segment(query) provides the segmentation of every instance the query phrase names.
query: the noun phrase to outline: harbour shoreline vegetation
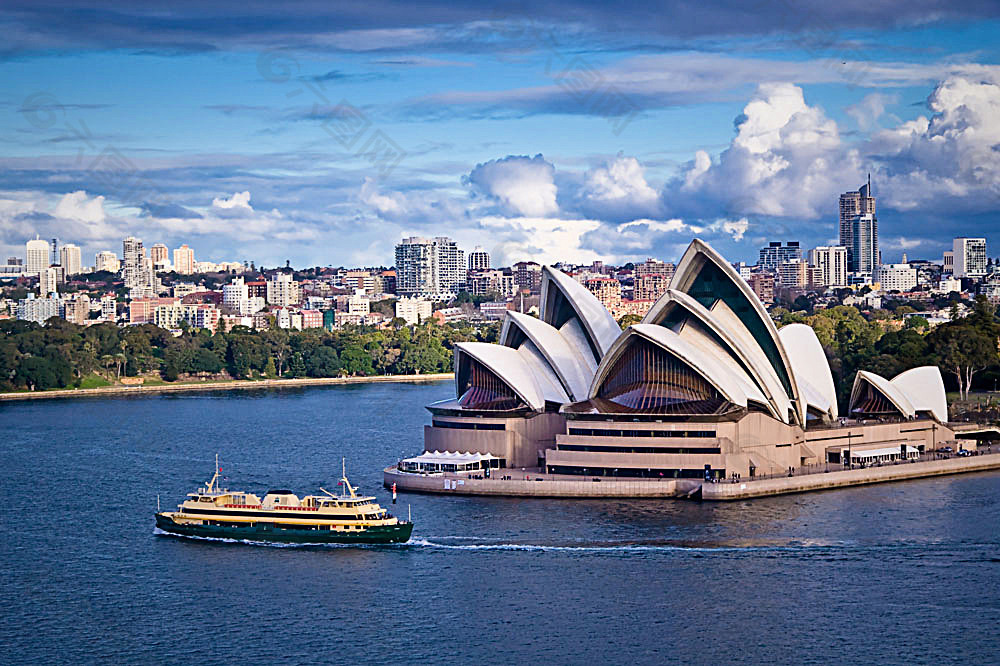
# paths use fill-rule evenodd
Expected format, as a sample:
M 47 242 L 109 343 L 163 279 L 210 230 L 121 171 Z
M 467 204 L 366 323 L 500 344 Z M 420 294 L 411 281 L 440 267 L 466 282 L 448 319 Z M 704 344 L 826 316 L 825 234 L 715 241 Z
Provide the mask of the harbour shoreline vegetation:
M 500 324 L 490 324 L 479 327 L 442 325 L 429 321 L 416 326 L 382 330 L 364 326 L 349 326 L 341 330 L 309 329 L 301 331 L 278 329 L 260 331 L 239 326 L 213 333 L 205 329 L 185 329 L 179 337 L 150 323 L 122 328 L 104 323 L 86 327 L 52 317 L 44 325 L 18 320 L 0 320 L 0 393 L 30 392 L 72 388 L 120 388 L 141 382 L 147 387 L 239 383 L 246 380 L 325 379 L 352 377 L 417 376 L 452 372 L 452 346 L 461 341 L 495 342 Z

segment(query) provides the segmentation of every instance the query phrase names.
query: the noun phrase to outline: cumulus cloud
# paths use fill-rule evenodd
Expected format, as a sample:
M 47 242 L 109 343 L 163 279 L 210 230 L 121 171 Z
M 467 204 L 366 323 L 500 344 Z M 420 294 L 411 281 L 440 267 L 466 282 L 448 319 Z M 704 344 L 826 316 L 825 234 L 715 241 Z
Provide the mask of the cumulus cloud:
M 467 177 L 467 181 L 484 194 L 503 205 L 508 213 L 518 216 L 531 217 L 546 217 L 554 214 L 559 210 L 556 199 L 557 189 L 554 180 L 554 166 L 539 154 L 533 157 L 521 156 L 509 156 L 477 165 Z
M 97 196 L 88 199 L 86 192 L 81 190 L 64 195 L 56 206 L 54 213 L 55 217 L 98 223 L 103 222 L 106 218 L 104 207 L 105 196 Z
M 659 193 L 646 181 L 643 167 L 637 159 L 619 153 L 615 158 L 598 167 L 587 172 L 579 192 L 577 204 L 585 215 L 590 215 L 608 219 L 628 219 L 640 215 L 656 216 L 660 211 Z
M 854 119 L 860 128 L 866 131 L 877 125 L 879 120 L 885 113 L 887 107 L 899 102 L 899 96 L 894 94 L 876 93 L 870 93 L 856 104 L 845 107 L 845 112 Z
M 667 186 L 664 198 L 668 212 L 696 218 L 714 218 L 721 213 L 730 217 L 755 215 L 814 219 L 829 212 L 844 182 L 852 183 L 859 178 L 862 171 L 857 150 L 844 145 L 835 121 L 827 117 L 821 108 L 807 105 L 801 87 L 788 83 L 762 84 L 736 121 L 737 134 L 715 162 L 702 151 Z
M 543 263 L 566 261 L 578 263 L 589 263 L 603 257 L 592 249 L 583 246 L 583 236 L 601 227 L 601 221 L 580 219 L 569 220 L 529 216 L 515 217 L 487 216 L 480 219 L 479 223 L 495 242 L 493 253 L 499 262 L 506 264 L 528 259 Z
M 998 77 L 985 79 L 955 76 L 941 82 L 929 97 L 927 105 L 932 114 L 903 123 L 895 128 L 881 131 L 873 137 L 869 149 L 885 166 L 881 192 L 885 203 L 899 210 L 930 209 L 941 212 L 956 211 L 985 212 L 995 210 L 1000 199 L 1000 99 Z
M 214 198 L 212 202 L 212 207 L 217 209 L 228 210 L 239 209 L 248 210 L 253 210 L 249 202 L 251 196 L 249 191 L 245 191 L 235 193 L 229 198 L 222 197 Z

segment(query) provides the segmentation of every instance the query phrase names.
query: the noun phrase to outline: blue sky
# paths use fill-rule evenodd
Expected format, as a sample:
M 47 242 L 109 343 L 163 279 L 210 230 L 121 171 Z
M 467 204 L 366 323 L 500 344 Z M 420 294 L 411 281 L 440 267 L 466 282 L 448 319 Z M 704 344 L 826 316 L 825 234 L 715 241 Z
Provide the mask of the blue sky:
M 0 29 L 11 39 L 0 55 L 0 254 L 18 256 L 34 233 L 81 245 L 89 257 L 132 233 L 150 244 L 193 245 L 198 259 L 254 261 L 265 265 L 372 265 L 392 263 L 392 246 L 405 235 L 451 235 L 468 249 L 482 244 L 500 261 L 676 259 L 693 236 L 705 238 L 733 260 L 751 260 L 767 240 L 800 239 L 807 247 L 835 241 L 838 193 L 857 188 L 871 171 L 878 207 L 884 260 L 939 256 L 954 235 L 981 235 L 1000 243 L 1000 20 L 995 3 L 903 1 L 661 3 L 632 8 L 585 2 L 490 3 L 312 2 L 174 2 L 157 7 L 120 2 L 81 4 L 41 0 L 0 8 Z

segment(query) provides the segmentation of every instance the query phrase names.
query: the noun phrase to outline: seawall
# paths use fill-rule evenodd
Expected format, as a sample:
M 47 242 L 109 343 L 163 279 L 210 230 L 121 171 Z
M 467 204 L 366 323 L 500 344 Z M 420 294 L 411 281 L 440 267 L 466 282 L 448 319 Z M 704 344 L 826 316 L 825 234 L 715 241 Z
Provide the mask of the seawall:
M 419 382 L 449 380 L 453 378 L 452 372 L 418 375 L 395 375 L 325 378 L 268 379 L 262 380 L 239 380 L 223 382 L 168 384 L 149 386 L 117 386 L 86 389 L 66 389 L 32 392 L 0 393 L 0 401 L 67 398 L 78 397 L 111 397 L 130 396 L 159 393 L 198 391 L 218 391 L 283 388 L 311 386 L 387 382 Z
M 937 476 L 1000 469 L 1000 452 L 970 457 L 961 457 L 850 470 L 732 483 L 702 483 L 701 499 L 708 501 L 737 500 L 783 494 L 805 492 L 870 484 L 932 477 Z
M 398 490 L 417 492 L 462 495 L 483 495 L 513 497 L 559 498 L 655 498 L 674 497 L 682 493 L 684 480 L 667 479 L 660 481 L 619 480 L 604 479 L 602 481 L 554 479 L 547 475 L 540 481 L 534 480 L 544 475 L 529 474 L 531 480 L 517 479 L 471 479 L 452 474 L 438 475 L 423 475 L 399 472 L 394 466 L 384 469 L 384 486 L 389 488 L 396 482 Z M 512 470 L 499 470 L 504 473 L 519 474 Z

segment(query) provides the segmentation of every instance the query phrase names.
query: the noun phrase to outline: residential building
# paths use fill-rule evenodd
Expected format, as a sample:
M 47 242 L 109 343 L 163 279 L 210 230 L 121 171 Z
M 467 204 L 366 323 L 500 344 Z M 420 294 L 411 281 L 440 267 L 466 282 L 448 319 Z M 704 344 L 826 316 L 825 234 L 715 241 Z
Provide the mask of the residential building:
M 667 291 L 672 276 L 658 273 L 650 273 L 634 279 L 633 296 L 633 300 L 639 301 L 652 300 L 656 300 Z
M 106 272 L 117 273 L 121 270 L 121 263 L 118 258 L 113 252 L 105 250 L 97 253 L 95 257 L 95 263 L 94 268 L 95 272 L 106 271 Z
M 36 235 L 36 239 L 27 241 L 26 246 L 26 257 L 24 267 L 24 271 L 26 275 L 38 275 L 42 269 L 49 267 L 51 263 L 49 253 L 49 242 L 39 239 Z
M 19 300 L 16 311 L 16 315 L 17 319 L 29 321 L 33 321 L 40 324 L 44 324 L 49 318 L 61 316 L 62 310 L 62 304 L 60 300 L 56 298 L 36 298 L 33 294 L 29 294 L 28 298 Z
M 514 283 L 517 288 L 537 293 L 539 291 L 541 280 L 541 265 L 534 262 L 522 262 L 514 263 L 513 269 Z
M 820 273 L 819 281 L 815 286 L 842 287 L 847 285 L 848 253 L 847 248 L 842 246 L 821 246 L 809 251 L 809 265 L 819 269 Z
M 870 214 L 855 216 L 852 220 L 852 245 L 849 249 L 849 267 L 852 272 L 873 274 L 880 262 L 879 256 L 877 221 L 874 215 Z
M 675 269 L 675 264 L 667 262 L 663 262 L 649 257 L 645 262 L 635 263 L 633 271 L 634 277 L 638 278 L 653 274 L 665 275 L 668 279 L 673 277 Z
M 154 308 L 153 317 L 153 323 L 162 328 L 171 329 L 179 328 L 182 321 L 194 328 L 201 328 L 215 331 L 221 318 L 221 311 L 212 304 L 201 304 L 183 304 L 159 305 Z
M 58 273 L 55 267 L 49 267 L 42 269 L 39 273 L 39 281 L 38 285 L 39 291 L 39 296 L 42 298 L 57 294 Z
M 509 309 L 509 304 L 505 301 L 493 301 L 489 302 L 484 302 L 479 305 L 479 309 L 482 316 L 487 319 L 494 320 L 498 320 L 503 319 Z
M 798 241 L 788 241 L 784 245 L 780 242 L 770 242 L 768 246 L 759 250 L 759 256 L 758 265 L 761 269 L 773 272 L 777 270 L 777 266 L 782 263 L 802 259 L 802 252 Z
M 449 323 L 466 320 L 468 317 L 464 310 L 458 307 L 454 307 L 450 308 L 444 308 L 434 311 L 432 314 L 433 319 L 439 324 L 443 325 Z
M 773 274 L 759 272 L 751 274 L 750 278 L 747 282 L 759 300 L 766 305 L 771 306 L 774 302 L 774 295 L 775 279 Z
M 199 292 L 202 288 L 193 283 L 175 283 L 172 288 L 172 295 L 177 298 L 182 298 L 190 294 Z
M 194 251 L 185 244 L 173 251 L 173 259 L 174 271 L 179 274 L 191 274 L 195 272 L 195 266 Z
M 753 271 L 753 267 L 745 262 L 733 262 L 732 265 L 734 269 L 741 278 L 746 282 L 749 278 L 749 277 Z
M 300 284 L 293 280 L 293 273 L 286 273 L 280 272 L 275 274 L 267 281 L 266 294 L 267 303 L 280 306 L 288 306 L 298 304 L 302 297 Z
M 961 237 L 953 239 L 954 275 L 958 278 L 981 278 L 986 274 L 987 270 L 986 238 L 969 238 Z
M 142 240 L 132 237 L 123 239 L 123 251 L 122 274 L 124 285 L 127 289 L 142 287 L 148 283 L 145 274 L 145 255 Z
M 154 265 L 160 262 L 165 262 L 169 261 L 169 251 L 166 245 L 162 243 L 157 243 L 150 248 L 150 258 Z
M 913 268 L 907 263 L 899 264 L 886 264 L 878 266 L 874 276 L 874 280 L 880 283 L 882 290 L 887 291 L 908 291 L 916 287 L 917 283 L 917 269 Z
M 397 277 L 396 292 L 402 295 L 444 300 L 452 299 L 464 286 L 466 274 L 464 255 L 455 242 L 446 237 L 426 238 L 413 237 L 404 239 L 396 248 L 396 269 Z
M 108 322 L 115 322 L 117 319 L 117 301 L 115 295 L 112 293 L 106 293 L 101 298 L 101 320 Z
M 65 244 L 60 249 L 60 264 L 63 268 L 65 277 L 81 273 L 82 261 L 80 248 L 74 244 Z
M 468 265 L 467 267 L 469 271 L 486 270 L 491 269 L 489 253 L 480 246 L 476 246 L 474 250 L 469 253 L 468 258 Z
M 658 299 L 623 299 L 616 309 L 610 313 L 616 320 L 626 315 L 632 315 L 644 317 L 656 301 Z
M 414 325 L 424 321 L 431 317 L 433 309 L 431 301 L 425 299 L 402 297 L 395 302 L 395 316 L 402 319 L 409 325 Z
M 949 294 L 953 292 L 957 292 L 961 293 L 962 289 L 961 279 L 952 276 L 947 277 L 942 277 L 939 282 L 937 287 L 934 291 L 938 293 Z
M 785 288 L 803 288 L 808 286 L 808 263 L 804 260 L 800 258 L 782 262 L 777 265 L 776 276 L 776 282 Z
M 301 329 L 319 328 L 323 328 L 323 313 L 318 310 L 303 309 L 299 311 L 301 318 Z
M 223 305 L 234 313 L 243 315 L 252 313 L 249 312 L 249 292 L 243 277 L 238 277 L 233 279 L 231 283 L 222 286 L 223 296 Z
M 621 291 L 621 284 L 615 279 L 608 277 L 591 277 L 586 280 L 584 285 L 590 292 L 594 294 L 604 307 L 610 311 L 615 309 L 620 305 L 622 300 Z
M 72 299 L 64 302 L 64 317 L 66 320 L 79 325 L 86 325 L 89 318 L 90 310 L 90 297 L 85 293 L 75 293 Z
M 180 305 L 180 299 L 174 298 L 146 297 L 131 300 L 128 305 L 129 311 L 129 324 L 153 323 L 154 315 L 156 308 L 160 306 L 165 306 Z
M 266 300 L 267 296 L 267 280 L 257 280 L 255 281 L 250 281 L 246 282 L 249 298 L 258 297 L 262 298 Z
M 476 295 L 483 295 L 493 293 L 508 298 L 513 296 L 516 291 L 515 280 L 513 274 L 508 274 L 501 270 L 488 270 L 470 271 L 467 280 L 467 287 L 470 293 Z
M 862 248 L 869 243 L 873 244 L 876 260 L 871 266 L 878 264 L 878 238 L 875 199 L 872 195 L 870 174 L 867 183 L 857 191 L 844 193 L 840 196 L 839 207 L 839 245 L 848 249 L 848 271 L 861 272 L 867 270 L 859 267 L 859 259 L 854 256 L 855 240 L 855 229 L 854 225 L 856 218 L 870 214 L 872 222 L 871 229 L 872 238 L 863 243 Z

